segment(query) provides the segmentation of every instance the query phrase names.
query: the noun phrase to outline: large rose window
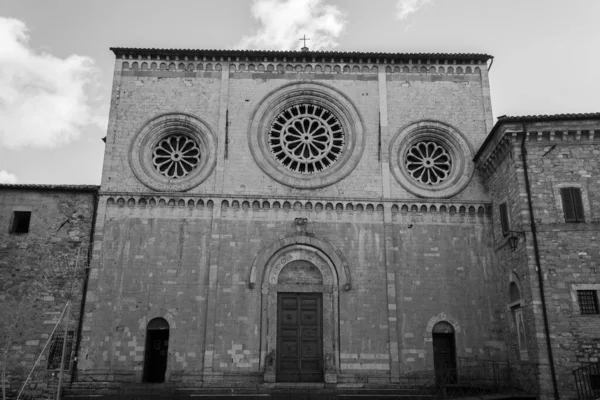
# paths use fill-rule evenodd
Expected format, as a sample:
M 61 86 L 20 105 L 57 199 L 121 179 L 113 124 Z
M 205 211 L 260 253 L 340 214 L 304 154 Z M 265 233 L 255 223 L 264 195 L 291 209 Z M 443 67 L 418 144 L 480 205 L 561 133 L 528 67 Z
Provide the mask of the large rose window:
M 343 151 L 345 143 L 344 133 L 338 119 L 330 112 L 322 107 L 310 104 L 300 104 L 288 108 L 281 112 L 274 120 L 269 131 L 269 146 L 271 151 L 280 163 L 291 171 L 303 174 L 310 174 L 324 170 L 337 161 Z
M 364 148 L 365 138 L 361 117 L 350 100 L 342 92 L 322 84 L 303 82 L 293 82 L 276 89 L 261 100 L 251 116 L 248 134 L 249 148 L 257 165 L 274 180 L 289 187 L 301 189 L 316 189 L 331 185 L 339 181 L 352 172 L 359 162 Z

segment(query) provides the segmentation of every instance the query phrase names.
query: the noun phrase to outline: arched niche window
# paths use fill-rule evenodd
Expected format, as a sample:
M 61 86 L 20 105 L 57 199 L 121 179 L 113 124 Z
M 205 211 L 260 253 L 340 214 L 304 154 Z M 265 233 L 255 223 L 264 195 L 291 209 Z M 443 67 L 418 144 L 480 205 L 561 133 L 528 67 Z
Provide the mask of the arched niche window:
M 143 382 L 156 383 L 164 382 L 166 371 L 168 358 L 169 324 L 164 318 L 154 318 L 147 324 L 144 367 Z
M 514 281 L 509 284 L 509 307 L 515 334 L 516 334 L 520 360 L 528 360 L 527 344 L 526 333 L 523 312 L 521 294 L 517 284 Z
M 452 325 L 445 321 L 440 321 L 432 328 L 432 335 L 434 366 L 436 377 L 436 381 L 438 385 L 455 384 L 457 381 L 457 376 L 455 336 L 455 331 Z
M 509 291 L 510 303 L 520 302 L 521 298 L 520 292 L 515 282 L 511 282 L 509 286 Z

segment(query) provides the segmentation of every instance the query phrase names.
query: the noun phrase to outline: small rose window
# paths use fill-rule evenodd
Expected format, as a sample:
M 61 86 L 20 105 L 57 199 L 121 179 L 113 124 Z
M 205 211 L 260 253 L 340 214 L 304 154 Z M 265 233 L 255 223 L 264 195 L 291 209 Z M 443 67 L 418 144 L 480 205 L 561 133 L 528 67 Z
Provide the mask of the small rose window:
M 179 179 L 185 177 L 197 168 L 200 162 L 201 155 L 199 146 L 197 142 L 189 136 L 181 134 L 172 134 L 159 141 L 154 147 L 152 155 L 152 162 L 157 171 L 162 175 L 171 179 Z
M 439 144 L 433 141 L 420 141 L 411 146 L 406 153 L 405 161 L 407 170 L 413 179 L 427 185 L 436 185 L 445 181 L 450 175 L 452 167 L 452 163 L 451 158 L 447 150 Z

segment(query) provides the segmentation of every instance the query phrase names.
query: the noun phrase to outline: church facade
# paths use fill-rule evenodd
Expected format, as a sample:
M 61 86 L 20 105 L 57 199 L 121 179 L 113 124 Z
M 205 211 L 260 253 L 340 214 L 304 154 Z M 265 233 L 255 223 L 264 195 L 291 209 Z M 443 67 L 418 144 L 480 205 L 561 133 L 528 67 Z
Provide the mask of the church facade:
M 552 397 L 576 394 L 572 371 L 588 362 L 597 362 L 600 351 L 598 292 L 600 190 L 598 178 L 600 114 L 501 118 L 493 125 L 488 72 L 488 54 L 412 54 L 183 50 L 113 48 L 116 58 L 102 181 L 99 189 L 91 255 L 72 374 L 75 384 L 160 382 L 170 388 L 217 387 L 271 388 L 320 384 L 324 387 L 400 387 L 410 378 L 431 376 L 450 384 L 458 380 L 462 365 L 495 365 L 515 388 Z

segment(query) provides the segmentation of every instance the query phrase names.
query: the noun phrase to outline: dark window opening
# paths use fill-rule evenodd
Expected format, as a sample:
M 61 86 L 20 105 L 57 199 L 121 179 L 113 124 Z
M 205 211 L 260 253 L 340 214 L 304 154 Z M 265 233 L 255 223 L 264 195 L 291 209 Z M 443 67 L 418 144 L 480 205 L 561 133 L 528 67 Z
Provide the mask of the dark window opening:
M 565 220 L 565 222 L 584 222 L 584 212 L 582 198 L 581 194 L 581 190 L 578 188 L 568 187 L 570 188 L 561 188 L 561 196 L 563 204 L 563 208 Z
M 499 204 L 500 219 L 502 231 L 502 234 L 505 236 L 509 234 L 510 229 L 507 204 L 506 202 Z
M 48 370 L 59 370 L 63 352 L 64 336 L 64 331 L 61 330 L 54 333 L 51 340 L 47 367 Z M 69 330 L 67 335 L 65 357 L 63 365 L 63 370 L 67 372 L 70 368 L 71 355 L 73 344 L 74 331 Z
M 13 222 L 12 226 L 11 233 L 19 234 L 28 233 L 29 229 L 31 215 L 31 211 L 15 211 L 13 217 Z
M 518 287 L 514 281 L 509 284 L 509 288 L 510 302 L 513 303 L 521 299 L 520 291 L 519 291 Z
M 599 310 L 597 292 L 594 290 L 581 290 L 577 292 L 579 305 L 581 314 L 599 314 L 600 312 Z

